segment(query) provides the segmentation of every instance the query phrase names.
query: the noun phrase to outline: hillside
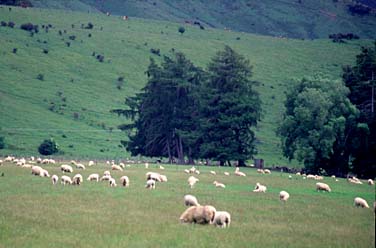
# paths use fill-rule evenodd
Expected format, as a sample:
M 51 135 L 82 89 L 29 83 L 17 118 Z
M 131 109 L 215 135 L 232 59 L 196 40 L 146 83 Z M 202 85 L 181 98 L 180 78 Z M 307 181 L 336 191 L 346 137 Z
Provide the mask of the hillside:
M 348 4 L 353 4 L 357 1 L 347 0 L 292 0 L 265 0 L 261 1 L 251 0 L 236 0 L 232 1 L 218 0 L 208 2 L 199 0 L 178 1 L 162 0 L 145 0 L 141 1 L 135 0 L 126 1 L 118 0 L 82 0 L 78 1 L 66 0 L 32 0 L 33 6 L 45 8 L 59 8 L 68 10 L 110 13 L 117 15 L 124 15 L 149 19 L 162 20 L 183 23 L 187 21 L 193 22 L 198 21 L 207 27 L 232 29 L 236 31 L 294 38 L 327 38 L 330 33 L 354 33 L 363 38 L 376 38 L 374 30 L 376 23 L 376 8 L 373 1 L 359 1 L 374 12 L 368 15 L 352 15 L 348 10 Z
M 161 57 L 151 53 L 149 49 L 160 49 L 162 55 L 170 55 L 172 49 L 185 53 L 190 61 L 204 68 L 212 56 L 226 44 L 248 58 L 253 66 L 254 78 L 262 83 L 257 89 L 261 95 L 264 111 L 262 120 L 256 131 L 258 139 L 259 158 L 264 158 L 267 165 L 288 163 L 281 155 L 279 147 L 279 139 L 274 132 L 283 110 L 284 90 L 294 78 L 320 73 L 332 79 L 340 79 L 341 65 L 353 63 L 361 45 L 371 44 L 369 40 L 352 41 L 342 44 L 334 43 L 326 39 L 312 41 L 277 38 L 225 31 L 208 28 L 203 30 L 195 26 L 185 25 L 186 31 L 182 36 L 177 29 L 182 24 L 133 18 L 123 22 L 119 17 L 100 14 L 30 8 L 31 9 L 0 7 L 0 14 L 2 21 L 15 23 L 15 28 L 0 27 L 0 52 L 1 56 L 0 71 L 0 136 L 5 136 L 6 149 L 0 150 L 0 154 L 36 155 L 39 144 L 46 138 L 53 137 L 58 143 L 65 156 L 71 157 L 112 158 L 126 157 L 127 153 L 120 145 L 120 140 L 126 137 L 116 127 L 127 120 L 108 112 L 112 109 L 124 107 L 124 98 L 137 92 L 146 82 L 145 72 L 151 56 L 160 62 Z M 19 29 L 20 24 L 31 22 L 39 25 L 39 32 L 31 36 L 29 32 Z M 87 26 L 89 22 L 94 25 L 93 29 L 80 28 Z M 103 62 L 97 60 L 96 55 L 104 55 Z M 123 77 L 125 82 L 119 82 L 119 77 Z

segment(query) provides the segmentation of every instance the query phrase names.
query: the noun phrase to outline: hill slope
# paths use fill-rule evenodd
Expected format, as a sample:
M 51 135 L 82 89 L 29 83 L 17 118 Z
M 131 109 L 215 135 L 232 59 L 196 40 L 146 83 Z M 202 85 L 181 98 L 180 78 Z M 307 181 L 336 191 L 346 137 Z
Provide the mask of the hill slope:
M 82 0 L 78 1 L 66 0 L 48 0 L 44 1 L 32 0 L 33 4 L 38 7 L 51 8 L 59 8 L 73 10 L 110 12 L 116 15 L 127 15 L 133 17 L 171 21 L 184 23 L 186 21 L 200 21 L 203 25 L 218 28 L 227 28 L 235 30 L 266 35 L 296 38 L 327 38 L 330 33 L 354 33 L 363 38 L 376 38 L 374 30 L 376 23 L 376 14 L 362 16 L 349 14 L 347 5 L 355 1 L 347 0 L 330 1 L 326 0 L 298 0 L 294 1 L 286 0 L 236 0 L 232 1 L 220 0 L 210 1 L 192 0 L 182 1 L 160 0 L 146 0 L 142 1 L 132 0 L 128 1 L 116 0 Z M 375 7 L 367 1 L 362 1 L 375 11 Z
M 39 144 L 46 138 L 53 137 L 59 144 L 66 156 L 79 157 L 114 158 L 127 156 L 119 142 L 126 136 L 115 128 L 126 119 L 109 113 L 111 109 L 123 107 L 124 98 L 137 92 L 146 82 L 145 71 L 152 56 L 158 61 L 162 58 L 149 52 L 151 48 L 160 49 L 162 55 L 170 55 L 172 48 L 185 53 L 190 60 L 197 65 L 205 67 L 213 55 L 227 44 L 248 58 L 253 66 L 254 79 L 263 83 L 257 89 L 261 95 L 264 111 L 262 120 L 256 132 L 259 142 L 259 157 L 266 159 L 267 164 L 287 164 L 286 160 L 282 159 L 279 147 L 279 139 L 274 132 L 283 110 L 284 90 L 294 78 L 320 73 L 334 79 L 340 78 L 341 65 L 353 63 L 361 45 L 370 44 L 367 40 L 339 44 L 326 40 L 305 41 L 266 37 L 211 29 L 201 30 L 197 27 L 186 25 L 186 32 L 182 35 L 177 31 L 180 24 L 132 18 L 125 22 L 118 17 L 78 12 L 39 9 L 0 8 L 1 20 L 16 22 L 15 28 L 0 27 L 0 53 L 2 59 L 0 65 L 0 136 L 4 136 L 7 145 L 6 149 L 0 151 L 0 155 L 11 154 L 35 155 Z M 40 25 L 39 32 L 31 36 L 29 32 L 19 29 L 20 24 L 30 22 Z M 83 29 L 89 22 L 94 25 L 94 29 Z M 97 55 L 104 55 L 104 62 L 98 62 Z M 124 83 L 118 81 L 118 77 L 124 77 Z M 51 25 L 47 30 L 41 27 Z

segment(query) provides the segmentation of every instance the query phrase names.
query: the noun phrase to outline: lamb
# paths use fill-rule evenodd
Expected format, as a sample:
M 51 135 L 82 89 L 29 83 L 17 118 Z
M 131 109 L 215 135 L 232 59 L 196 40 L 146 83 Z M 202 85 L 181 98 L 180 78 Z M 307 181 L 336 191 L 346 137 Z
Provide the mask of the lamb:
M 109 181 L 112 177 L 109 175 L 105 175 L 103 176 L 102 176 L 100 180 L 103 181 Z
M 95 164 L 94 161 L 89 161 L 88 164 L 89 167 L 93 166 Z
M 129 178 L 126 176 L 122 176 L 120 179 L 121 185 L 125 187 L 129 187 Z
M 124 169 L 125 168 L 125 164 L 121 162 L 120 164 L 119 162 L 119 166 Z
M 188 183 L 190 186 L 190 188 L 193 188 L 196 183 L 197 181 L 198 183 L 199 179 L 194 177 L 195 176 L 190 176 L 188 179 Z
M 187 209 L 181 214 L 180 218 L 179 218 L 181 223 L 191 223 L 204 224 L 208 224 L 213 223 L 216 211 L 216 209 L 212 206 L 207 206 L 209 205 L 205 206 L 192 206 Z
M 61 183 L 65 186 L 67 184 L 72 184 L 73 183 L 71 178 L 65 175 L 64 174 L 61 178 Z
M 285 191 L 281 191 L 279 194 L 279 197 L 281 201 L 286 202 L 289 198 L 290 197 L 289 193 Z
M 210 174 L 215 175 L 216 175 L 216 172 L 214 171 L 210 171 Z
M 145 168 L 148 169 L 149 167 L 149 163 L 146 162 L 145 164 Z
M 64 164 L 60 166 L 61 170 L 61 171 L 69 173 L 72 173 L 73 172 L 73 168 L 69 165 Z
M 111 165 L 112 170 L 116 170 L 123 171 L 123 169 L 118 165 L 113 164 L 112 167 Z
M 57 184 L 58 180 L 58 176 L 57 175 L 53 175 L 51 178 L 53 185 Z
M 264 172 L 266 174 L 271 174 L 271 171 L 269 169 L 265 169 Z
M 155 189 L 155 181 L 152 179 L 148 179 L 150 180 L 147 180 L 145 187 L 146 188 L 151 189 Z
M 114 178 L 110 178 L 112 179 L 109 179 L 109 183 L 110 187 L 116 187 L 117 186 L 116 182 Z
M 267 187 L 263 185 L 259 184 L 261 183 L 256 183 L 255 190 L 254 188 L 253 192 L 260 192 L 265 193 L 267 189 Z
M 88 178 L 87 177 L 87 181 L 93 181 L 94 180 L 98 182 L 99 180 L 99 174 L 90 174 Z
M 86 168 L 83 164 L 79 163 L 77 165 L 76 163 L 76 168 L 79 169 L 85 170 Z
M 186 169 L 183 171 L 187 174 L 190 174 L 190 171 L 187 169 Z
M 110 172 L 108 171 L 104 171 L 104 176 L 110 176 Z
M 218 187 L 223 188 L 227 187 L 222 183 L 220 183 L 216 181 L 214 181 L 213 183 L 218 189 Z
M 224 172 L 225 177 L 226 176 L 229 176 L 231 174 L 228 172 Z
M 372 179 L 368 179 L 367 183 L 368 181 L 368 185 L 374 185 L 374 181 Z
M 369 206 L 367 202 L 367 201 L 362 198 L 358 197 L 357 196 L 354 200 L 354 206 L 359 207 L 365 208 L 369 208 Z
M 78 174 L 76 174 L 73 178 L 73 185 L 80 185 L 83 180 L 83 179 L 82 175 Z
M 198 202 L 196 197 L 192 195 L 185 195 L 184 198 L 184 202 L 185 206 L 200 206 L 200 204 Z
M 316 182 L 316 187 L 317 191 L 324 191 L 331 192 L 331 188 L 329 187 L 330 186 L 324 183 L 318 182 L 317 184 Z
M 214 225 L 221 228 L 225 228 L 230 226 L 231 220 L 231 215 L 226 211 L 216 211 L 215 216 L 213 222 Z

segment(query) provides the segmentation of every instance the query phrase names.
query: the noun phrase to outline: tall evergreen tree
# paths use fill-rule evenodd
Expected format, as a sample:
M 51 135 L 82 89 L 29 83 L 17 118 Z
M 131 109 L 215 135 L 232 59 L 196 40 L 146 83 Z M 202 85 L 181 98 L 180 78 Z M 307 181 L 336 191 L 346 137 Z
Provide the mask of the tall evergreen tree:
M 251 158 L 256 154 L 255 141 L 255 135 L 252 128 L 256 126 L 260 118 L 261 106 L 259 95 L 253 88 L 258 83 L 250 79 L 252 75 L 252 68 L 249 63 L 249 61 L 229 47 L 227 45 L 224 50 L 217 53 L 208 66 L 208 79 L 202 90 L 201 117 L 200 126 L 202 142 L 200 149 L 201 157 L 216 160 L 222 165 L 233 160 L 237 160 L 239 166 L 244 166 L 246 160 Z

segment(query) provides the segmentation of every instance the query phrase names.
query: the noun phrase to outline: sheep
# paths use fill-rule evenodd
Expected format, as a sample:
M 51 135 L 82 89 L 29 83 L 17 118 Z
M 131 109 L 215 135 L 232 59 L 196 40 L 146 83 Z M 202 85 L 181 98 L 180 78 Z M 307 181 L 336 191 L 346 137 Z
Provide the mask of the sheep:
M 239 167 L 236 167 L 234 174 L 237 176 L 244 176 L 245 178 L 246 174 L 242 172 L 241 173 Z
M 73 171 L 73 168 L 69 165 L 64 164 L 60 166 L 62 172 L 63 170 L 64 174 L 65 172 L 70 173 L 74 172 Z
M 93 166 L 95 164 L 94 161 L 89 161 L 88 164 L 89 167 Z
M 86 168 L 83 164 L 79 163 L 77 165 L 76 163 L 76 168 L 79 169 L 85 170 Z
M 123 171 L 123 169 L 118 165 L 113 164 L 111 167 L 112 170 L 116 170 Z
M 167 182 L 168 181 L 167 176 L 163 175 L 159 175 L 160 182 Z
M 152 180 L 160 182 L 162 181 L 159 173 L 153 172 L 147 172 L 146 175 L 146 180 L 154 179 Z
M 3 165 L 3 160 L 0 160 L 0 166 Z
M 301 172 L 298 172 L 294 175 L 301 176 Z
M 58 180 L 58 176 L 57 175 L 53 175 L 51 178 L 53 185 L 57 184 Z
M 316 179 L 316 176 L 311 174 L 310 174 L 305 177 L 308 179 Z
M 99 180 L 99 174 L 90 174 L 88 178 L 87 177 L 87 181 L 93 181 L 94 180 L 98 182 Z
M 110 171 L 104 171 L 104 176 L 110 176 Z
M 315 180 L 323 180 L 324 179 L 323 176 L 320 176 L 316 175 L 315 178 Z
M 324 191 L 331 192 L 331 188 L 329 187 L 330 186 L 324 183 L 319 182 L 317 183 L 316 184 L 316 190 L 319 191 Z
M 109 181 L 110 188 L 111 187 L 116 187 L 117 186 L 116 182 L 114 178 L 110 178 Z
M 374 181 L 372 179 L 368 179 L 367 183 L 368 181 L 368 185 L 374 185 Z
M 224 172 L 225 177 L 226 176 L 229 176 L 231 174 L 228 172 Z
M 271 171 L 269 169 L 265 169 L 264 172 L 266 174 L 271 174 Z
M 125 187 L 129 187 L 129 178 L 126 176 L 122 176 L 120 179 L 121 185 Z
M 112 177 L 109 175 L 105 175 L 101 177 L 100 181 L 109 181 Z
M 147 180 L 145 187 L 146 188 L 151 189 L 155 189 L 155 181 L 152 179 L 148 179 L 150 180 Z
M 187 174 L 190 174 L 190 171 L 187 169 L 186 169 L 183 171 Z
M 354 177 L 352 178 L 348 178 L 348 180 L 347 178 L 348 182 L 355 184 L 363 184 L 360 180 Z
M 40 176 L 43 177 L 50 177 L 50 176 L 47 170 L 46 169 L 42 169 Z
M 218 189 L 218 187 L 223 188 L 227 187 L 222 183 L 220 183 L 216 181 L 214 181 L 213 183 Z
M 161 164 L 159 167 L 160 170 L 164 170 L 165 169 Z
M 197 181 L 198 183 L 199 179 L 194 177 L 195 176 L 190 176 L 188 179 L 188 183 L 190 186 L 190 188 L 193 188 L 196 183 Z
M 200 204 L 198 202 L 196 197 L 192 195 L 185 195 L 184 198 L 184 202 L 185 206 L 200 206 Z
M 281 191 L 279 194 L 279 199 L 284 202 L 286 202 L 289 198 L 290 197 L 289 193 L 285 191 Z
M 83 180 L 83 179 L 82 175 L 78 174 L 76 174 L 73 178 L 73 185 L 80 185 Z
M 262 169 L 257 169 L 257 173 L 264 174 L 265 174 L 264 170 Z
M 354 199 L 354 206 L 359 207 L 365 208 L 369 208 L 369 206 L 367 202 L 367 201 L 362 198 L 358 197 L 357 197 L 355 198 Z
M 230 226 L 231 220 L 231 215 L 226 211 L 216 211 L 215 216 L 213 222 L 214 225 L 221 228 L 225 228 Z
M 204 224 L 208 224 L 213 223 L 216 211 L 216 209 L 212 206 L 191 206 L 182 213 L 179 219 L 181 223 L 187 223 Z
M 194 172 L 195 174 L 196 169 L 193 165 L 189 170 L 189 172 L 193 174 Z
M 267 189 L 267 187 L 263 185 L 259 184 L 261 183 L 256 183 L 255 190 L 254 188 L 253 192 L 260 192 L 265 193 Z
M 44 175 L 43 171 L 44 169 L 42 167 L 38 166 L 32 166 L 31 169 L 31 174 L 34 175 L 43 177 Z
M 215 175 L 216 175 L 216 172 L 214 171 L 210 171 L 210 174 Z
M 22 168 L 30 168 L 34 165 L 29 164 L 25 164 L 20 167 Z
M 200 175 L 200 171 L 199 170 L 195 170 L 195 172 L 194 173 L 198 175 Z
M 145 168 L 148 169 L 149 167 L 149 163 L 146 162 L 145 164 Z
M 72 180 L 69 176 L 63 175 L 61 178 L 61 185 L 62 183 L 65 187 L 66 184 L 72 184 Z

